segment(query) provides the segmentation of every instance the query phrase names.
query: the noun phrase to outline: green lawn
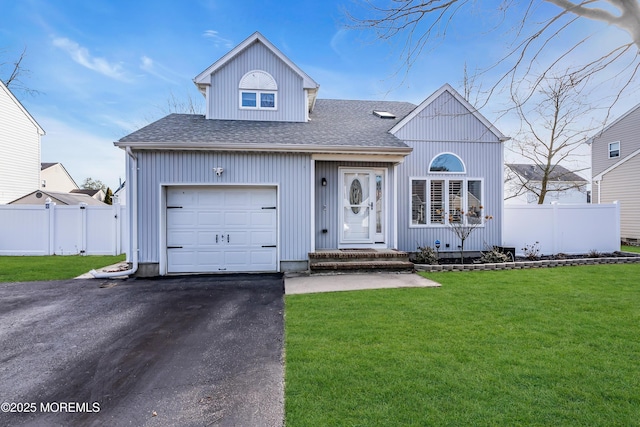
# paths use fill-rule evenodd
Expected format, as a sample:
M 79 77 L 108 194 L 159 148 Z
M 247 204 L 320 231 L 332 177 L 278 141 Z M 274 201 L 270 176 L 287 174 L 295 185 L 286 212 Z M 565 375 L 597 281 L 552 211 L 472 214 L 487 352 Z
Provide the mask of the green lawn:
M 125 259 L 124 255 L 118 256 L 0 256 L 0 282 L 13 282 L 36 281 L 70 279 L 78 276 L 91 270 L 117 263 Z
M 622 251 L 633 252 L 635 252 L 640 253 L 640 246 L 632 246 L 622 245 L 621 248 Z
M 533 426 L 565 425 L 578 426 L 640 426 L 640 264 L 463 273 L 431 273 L 426 276 L 441 283 L 443 288 L 398 289 L 286 296 L 286 377 L 285 406 L 287 426 Z

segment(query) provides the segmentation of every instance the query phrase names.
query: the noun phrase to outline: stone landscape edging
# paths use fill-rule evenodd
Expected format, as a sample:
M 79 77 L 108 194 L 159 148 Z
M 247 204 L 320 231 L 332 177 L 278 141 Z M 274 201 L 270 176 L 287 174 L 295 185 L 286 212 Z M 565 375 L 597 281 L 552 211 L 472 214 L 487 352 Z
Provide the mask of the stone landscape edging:
M 431 265 L 427 264 L 415 264 L 415 271 L 428 272 L 465 271 L 507 270 L 557 267 L 587 265 L 610 264 L 617 264 L 640 263 L 640 255 L 635 254 L 631 255 L 627 256 L 621 257 L 582 258 L 554 260 L 520 261 L 500 263 L 456 264 Z

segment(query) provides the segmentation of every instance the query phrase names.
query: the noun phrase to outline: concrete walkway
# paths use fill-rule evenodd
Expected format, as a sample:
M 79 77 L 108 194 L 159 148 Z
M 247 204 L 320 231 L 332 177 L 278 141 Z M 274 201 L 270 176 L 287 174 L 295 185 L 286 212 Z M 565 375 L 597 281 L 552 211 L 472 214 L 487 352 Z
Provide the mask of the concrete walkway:
M 356 274 L 315 275 L 309 276 L 293 276 L 289 277 L 285 276 L 285 294 L 299 294 L 327 292 L 349 291 L 371 289 L 398 288 L 409 287 L 440 287 L 440 284 L 425 278 L 417 274 L 407 273 L 362 273 Z

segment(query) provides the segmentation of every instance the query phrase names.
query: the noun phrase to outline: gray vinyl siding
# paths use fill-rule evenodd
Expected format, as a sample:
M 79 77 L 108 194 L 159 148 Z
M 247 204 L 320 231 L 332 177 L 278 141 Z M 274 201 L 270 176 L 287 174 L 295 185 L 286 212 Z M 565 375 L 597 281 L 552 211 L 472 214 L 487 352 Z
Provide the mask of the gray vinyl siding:
M 141 263 L 159 263 L 160 226 L 159 221 L 161 184 L 209 184 L 213 186 L 223 184 L 278 184 L 278 193 L 280 261 L 306 261 L 310 246 L 310 217 L 311 197 L 310 156 L 301 154 L 233 153 L 220 152 L 184 151 L 143 151 L 135 153 L 138 159 L 138 212 L 139 258 Z M 219 166 L 224 168 L 224 173 L 218 177 L 212 169 Z
M 448 142 L 473 141 L 492 142 L 497 141 L 497 137 L 476 117 L 471 113 L 455 98 L 449 92 L 445 91 L 415 117 L 395 133 L 396 137 L 404 141 L 435 141 Z
M 261 43 L 254 43 L 226 65 L 212 75 L 208 110 L 210 119 L 239 120 L 275 121 L 303 122 L 306 120 L 306 99 L 303 87 L 303 79 Z M 276 111 L 266 110 L 257 110 L 239 109 L 239 82 L 246 73 L 253 70 L 262 70 L 272 75 L 278 85 L 277 96 L 277 107 Z
M 441 252 L 455 251 L 460 243 L 454 233 L 443 226 L 435 227 L 424 226 L 410 227 L 411 211 L 411 178 L 444 179 L 454 179 L 461 178 L 482 180 L 484 215 L 493 215 L 494 219 L 472 233 L 465 243 L 465 250 L 473 251 L 482 250 L 488 245 L 502 245 L 501 215 L 503 203 L 503 147 L 501 143 L 470 142 L 460 143 L 424 141 L 418 142 L 405 141 L 414 150 L 398 168 L 398 250 L 415 251 L 418 246 L 432 246 L 436 239 L 441 241 Z M 443 152 L 453 153 L 462 159 L 466 167 L 466 174 L 456 174 L 428 173 L 429 163 L 434 157 Z M 451 247 L 446 248 L 447 242 Z
M 343 167 L 364 168 L 387 168 L 387 188 L 388 192 L 387 199 L 387 210 L 389 217 L 387 224 L 389 228 L 389 241 L 384 243 L 392 247 L 395 218 L 393 216 L 393 197 L 394 181 L 392 164 L 371 162 L 339 162 L 317 161 L 315 165 L 315 241 L 316 249 L 338 249 L 339 231 L 342 226 L 339 222 L 340 198 L 339 194 L 341 186 L 339 168 Z M 322 178 L 326 178 L 327 184 L 324 188 L 321 184 Z M 327 229 L 327 233 L 323 233 L 323 229 Z
M 592 176 L 596 176 L 608 168 L 614 165 L 640 148 L 640 129 L 638 123 L 640 123 L 640 107 L 637 108 L 619 121 L 608 128 L 599 136 L 595 137 L 591 145 L 592 153 Z M 615 158 L 609 158 L 608 143 L 620 141 L 620 156 Z
M 611 203 L 618 200 L 620 204 L 620 236 L 624 239 L 640 239 L 640 185 L 636 184 L 640 181 L 640 154 L 628 161 L 604 175 L 600 184 L 602 192 L 600 203 Z M 597 189 L 597 184 L 593 186 Z

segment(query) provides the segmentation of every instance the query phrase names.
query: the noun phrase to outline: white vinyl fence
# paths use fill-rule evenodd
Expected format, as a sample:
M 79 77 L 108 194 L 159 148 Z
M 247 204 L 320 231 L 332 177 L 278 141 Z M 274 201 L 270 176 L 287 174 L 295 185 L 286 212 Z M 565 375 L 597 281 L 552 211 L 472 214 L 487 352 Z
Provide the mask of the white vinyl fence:
M 51 203 L 44 205 L 0 205 L 0 255 L 117 255 L 127 252 L 128 238 L 128 224 L 125 206 L 118 205 L 108 206 L 96 206 L 78 205 L 64 206 Z
M 620 250 L 620 206 L 617 201 L 612 204 L 558 204 L 554 203 L 546 205 L 509 205 L 504 207 L 504 221 L 503 238 L 505 247 L 515 247 L 516 255 L 523 255 L 525 246 L 531 247 L 536 244 L 542 255 L 548 255 L 561 253 L 570 254 L 586 254 L 593 250 L 603 253 L 608 253 Z

